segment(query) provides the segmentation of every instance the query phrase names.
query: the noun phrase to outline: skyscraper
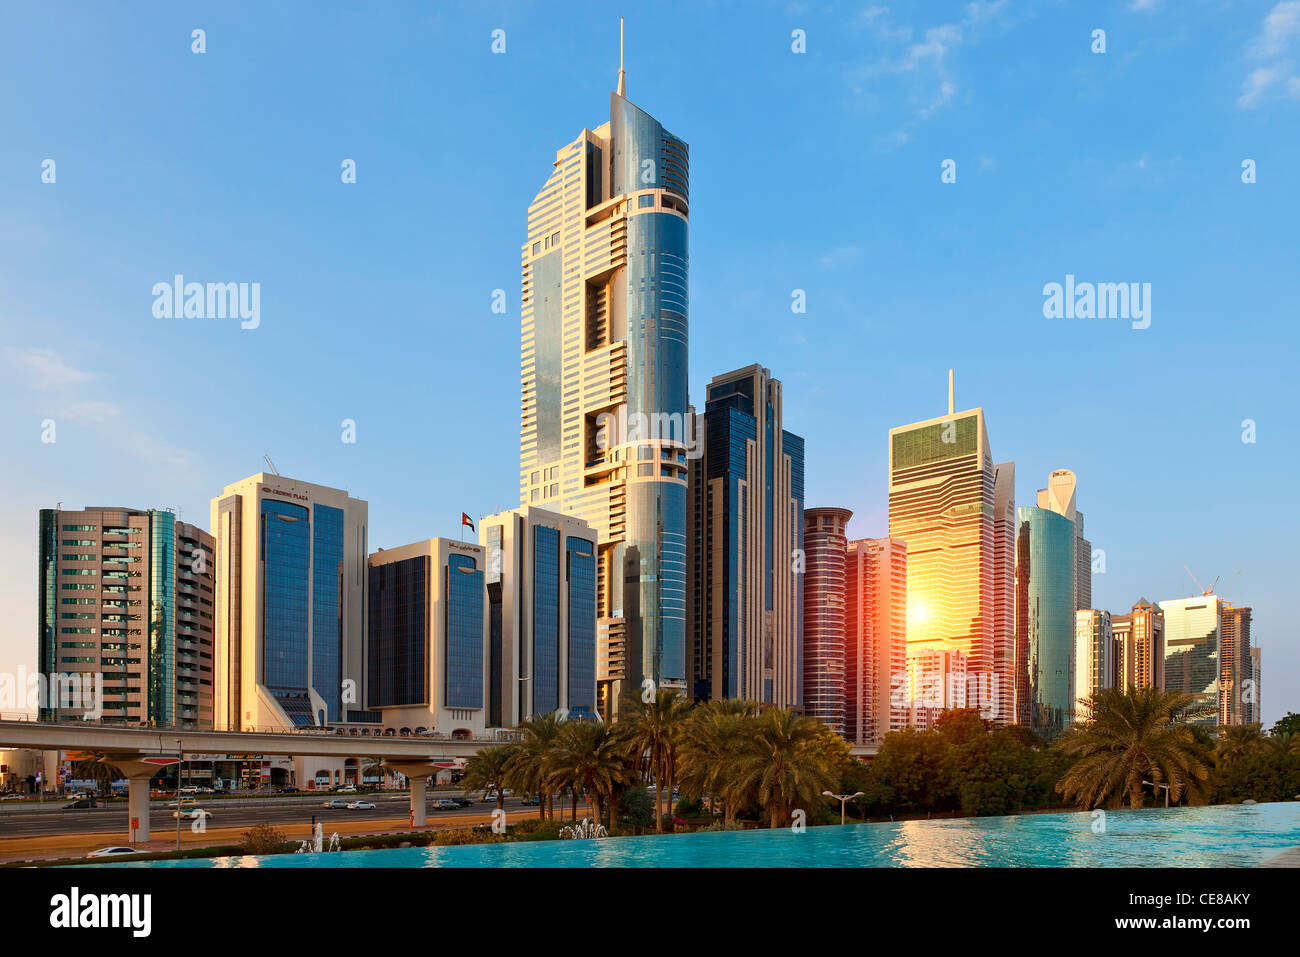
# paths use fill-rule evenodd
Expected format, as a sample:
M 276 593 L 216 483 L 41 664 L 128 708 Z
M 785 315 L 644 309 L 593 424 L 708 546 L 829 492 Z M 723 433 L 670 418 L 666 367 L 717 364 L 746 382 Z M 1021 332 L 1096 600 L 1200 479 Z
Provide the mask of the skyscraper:
M 847 544 L 845 673 L 846 739 L 853 744 L 879 743 L 889 731 L 901 730 L 908 721 L 907 697 L 908 693 L 906 609 L 907 543 L 893 538 L 855 540 Z
M 1245 723 L 1260 723 L 1262 719 L 1261 705 L 1262 697 L 1262 649 L 1257 646 L 1252 646 L 1250 650 L 1251 662 L 1251 672 L 1253 684 L 1252 693 L 1247 703 Z
M 362 710 L 365 678 L 367 503 L 339 490 L 273 474 L 259 473 L 228 486 L 211 503 L 211 518 L 217 545 L 214 718 L 218 730 L 283 728 L 324 725 L 349 719 L 348 710 Z
M 596 716 L 597 661 L 596 654 L 596 535 L 588 524 L 574 517 L 527 506 L 481 519 L 478 529 L 480 543 L 486 550 L 486 583 L 488 595 L 489 692 L 487 726 L 515 728 L 522 720 L 562 709 L 572 718 Z
M 852 511 L 842 508 L 829 507 L 805 510 L 804 548 L 805 552 L 803 697 L 805 713 L 822 721 L 839 734 L 845 734 L 845 636 L 847 539 L 845 533 Z
M 213 727 L 212 691 L 214 540 L 205 530 L 178 520 L 171 511 L 108 507 L 79 510 L 41 509 L 39 518 L 38 577 L 40 584 L 38 662 L 42 676 L 69 675 L 67 687 L 79 689 L 78 701 L 60 700 L 54 688 L 40 710 L 42 720 L 81 720 L 88 709 L 102 709 L 102 720 L 127 724 L 208 729 Z
M 802 702 L 802 576 L 794 570 L 793 555 L 803 545 L 803 439 L 782 429 L 782 384 L 758 364 L 715 377 L 708 386 L 706 407 L 696 437 L 705 454 L 690 461 L 690 489 L 688 586 L 692 597 L 688 611 L 693 691 L 696 698 L 742 698 L 788 707 Z
M 1124 691 L 1153 687 L 1163 689 L 1165 685 L 1165 617 L 1162 610 L 1142 597 L 1132 608 L 1129 614 L 1112 616 L 1112 628 L 1115 641 L 1116 661 L 1116 674 L 1114 687 Z
M 597 574 L 598 628 L 602 660 L 601 711 L 609 716 L 625 686 L 640 693 L 646 678 L 663 687 L 687 688 L 686 593 L 687 455 L 691 420 L 688 403 L 688 145 L 627 99 L 621 66 L 617 91 L 610 94 L 609 120 L 558 149 L 550 175 L 528 210 L 528 237 L 522 248 L 520 502 L 573 514 L 590 523 L 598 535 Z
M 1112 688 L 1116 672 L 1115 657 L 1115 646 L 1112 617 L 1107 610 L 1085 609 L 1075 613 L 1074 687 L 1073 691 L 1074 699 L 1075 720 L 1085 720 L 1088 709 L 1080 704 L 1080 699 L 1087 699 L 1103 690 Z
M 1076 708 L 1076 612 L 1088 606 L 1080 604 L 1090 598 L 1090 547 L 1083 538 L 1083 517 L 1076 507 L 1076 477 L 1070 470 L 1058 469 L 1050 473 L 1047 487 L 1037 491 L 1037 506 L 1019 508 L 1017 522 L 1015 639 L 1017 652 L 1017 722 L 1045 738 L 1054 739 L 1073 719 Z
M 1016 712 L 1019 723 L 1050 742 L 1074 719 L 1074 687 L 1076 571 L 1075 556 L 1076 525 L 1072 519 L 1049 508 L 1023 506 L 1017 509 L 1018 524 L 1016 566 L 1016 612 L 1015 625 L 1018 671 Z
M 1013 461 L 994 466 L 994 640 L 995 706 L 1004 724 L 1016 723 L 1016 647 L 1014 630 L 1015 618 L 1015 537 L 1016 533 L 1015 490 L 1015 466 Z
M 1163 601 L 1159 603 L 1165 622 L 1164 663 L 1164 689 L 1191 693 L 1195 706 L 1205 710 L 1206 714 L 1192 722 L 1208 728 L 1216 727 L 1221 721 L 1220 683 L 1222 660 L 1222 623 L 1225 603 L 1213 593 L 1195 597 Z
M 1010 540 L 998 543 L 996 515 L 1004 522 L 1014 495 L 1005 481 L 1002 513 L 996 511 L 996 475 L 982 408 L 956 413 L 950 379 L 948 414 L 890 430 L 889 537 L 905 540 L 908 550 L 908 655 L 927 647 L 959 650 L 971 685 L 965 701 L 998 723 L 1009 723 L 1013 717 L 1000 668 L 1007 669 L 1011 660 L 1004 636 L 1001 658 L 998 653 L 998 635 L 1010 636 L 1010 624 L 998 620 L 1000 601 L 1006 601 L 1006 580 L 997 592 L 998 573 L 1005 575 Z M 1007 462 L 1004 473 L 1009 480 L 1014 471 Z
M 441 732 L 454 739 L 481 735 L 487 726 L 488 682 L 485 568 L 487 551 L 481 546 L 441 537 L 375 552 L 368 557 L 369 620 L 367 650 L 367 702 L 371 710 L 380 710 L 384 726 Z
M 1257 690 L 1254 684 L 1251 632 L 1252 611 L 1251 607 L 1234 607 L 1225 601 L 1221 623 L 1222 629 L 1220 648 L 1220 689 L 1219 724 L 1235 725 L 1253 722 L 1251 706 Z

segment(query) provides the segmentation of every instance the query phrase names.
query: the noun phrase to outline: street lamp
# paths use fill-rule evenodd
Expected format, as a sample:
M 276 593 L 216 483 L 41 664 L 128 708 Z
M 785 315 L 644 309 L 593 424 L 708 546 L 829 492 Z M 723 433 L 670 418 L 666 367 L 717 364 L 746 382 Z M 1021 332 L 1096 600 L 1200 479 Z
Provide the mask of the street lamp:
M 1166 800 L 1166 808 L 1170 807 L 1170 786 L 1167 784 L 1158 784 L 1145 780 L 1141 783 L 1150 786 L 1154 789 L 1158 787 L 1164 789 Z
M 181 797 L 181 777 L 183 769 L 183 760 L 182 739 L 177 739 L 178 749 L 177 781 L 176 792 L 176 848 L 179 853 L 180 850 Z
M 838 795 L 828 790 L 823 792 L 824 796 L 840 801 L 841 805 L 841 823 L 842 827 L 846 823 L 845 818 L 845 811 L 847 802 L 863 795 L 865 793 L 860 791 L 850 795 Z

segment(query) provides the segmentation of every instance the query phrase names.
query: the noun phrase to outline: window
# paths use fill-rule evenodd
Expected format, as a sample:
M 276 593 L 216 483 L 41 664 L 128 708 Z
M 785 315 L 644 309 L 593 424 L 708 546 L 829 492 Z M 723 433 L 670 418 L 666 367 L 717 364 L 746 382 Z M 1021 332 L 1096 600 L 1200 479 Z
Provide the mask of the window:
M 641 208 L 654 207 L 654 196 L 650 194 L 644 194 L 638 197 L 638 207 Z

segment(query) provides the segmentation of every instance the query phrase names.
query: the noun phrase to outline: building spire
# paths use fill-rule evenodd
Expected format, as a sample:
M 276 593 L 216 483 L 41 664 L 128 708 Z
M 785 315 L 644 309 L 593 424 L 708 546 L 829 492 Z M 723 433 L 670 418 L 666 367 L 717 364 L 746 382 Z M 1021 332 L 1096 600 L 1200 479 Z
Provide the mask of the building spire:
M 620 17 L 620 65 L 618 75 L 618 83 L 617 92 L 620 97 L 625 97 L 624 45 L 624 18 Z
M 954 379 L 953 369 L 950 368 L 948 379 L 948 413 L 951 417 L 955 412 Z

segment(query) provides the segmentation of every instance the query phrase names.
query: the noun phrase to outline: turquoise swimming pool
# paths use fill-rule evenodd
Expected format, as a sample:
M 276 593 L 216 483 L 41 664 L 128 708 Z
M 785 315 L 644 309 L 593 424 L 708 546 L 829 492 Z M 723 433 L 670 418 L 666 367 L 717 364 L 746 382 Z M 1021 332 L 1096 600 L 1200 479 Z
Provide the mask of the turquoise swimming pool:
M 1256 865 L 1287 848 L 1300 846 L 1300 802 L 1107 812 L 1103 830 L 1088 812 L 812 827 L 801 833 L 768 830 L 487 845 L 240 857 L 114 865 L 128 867 L 235 868 L 328 867 L 695 867 L 1192 867 Z

